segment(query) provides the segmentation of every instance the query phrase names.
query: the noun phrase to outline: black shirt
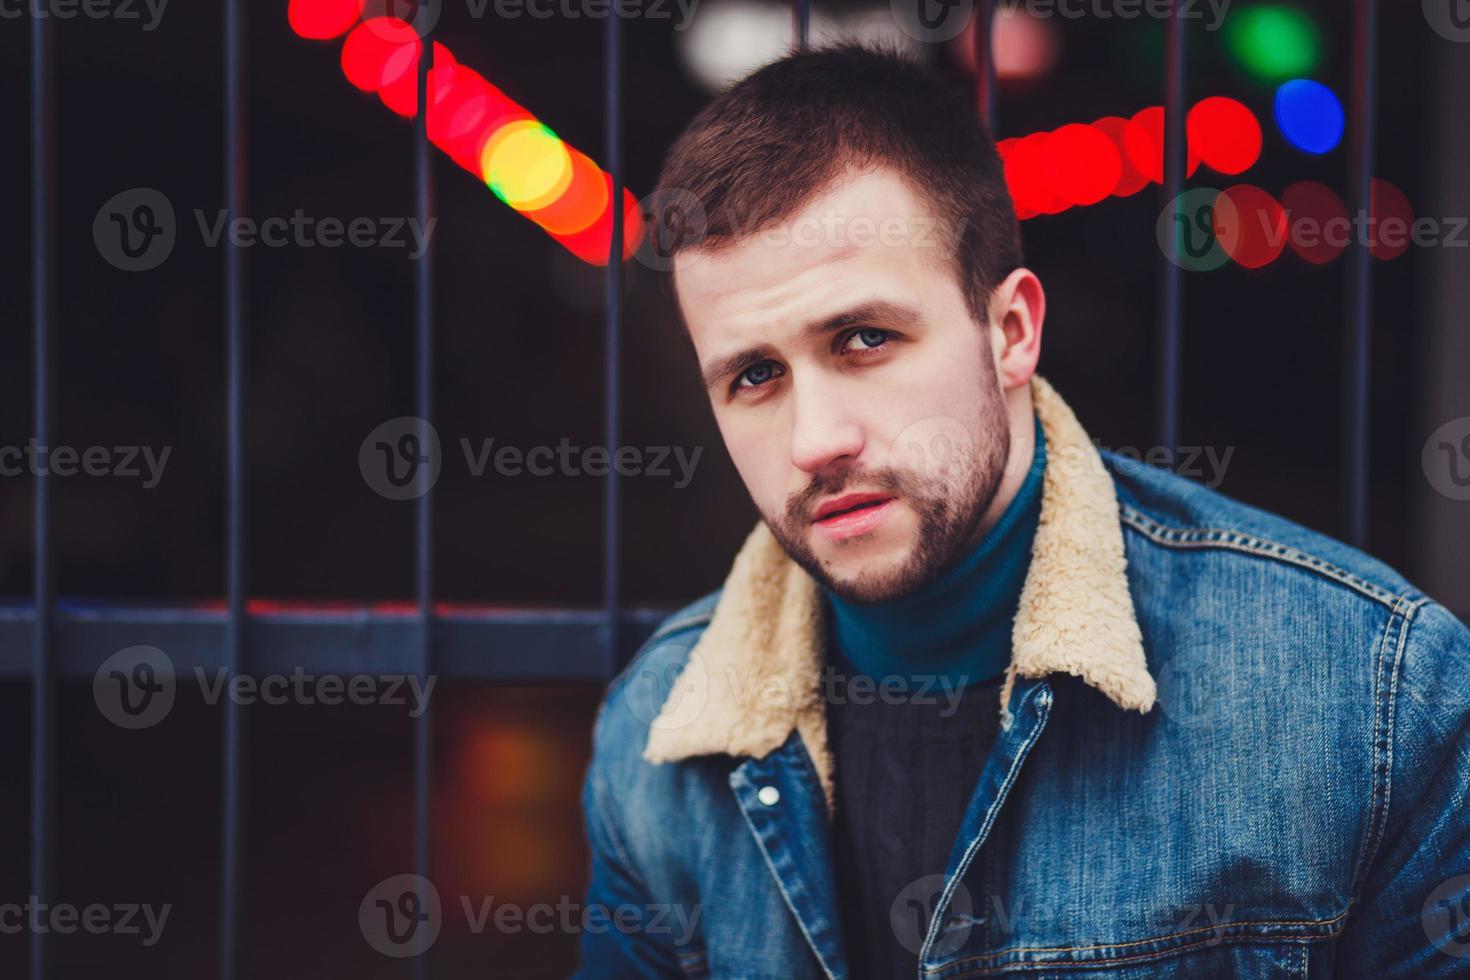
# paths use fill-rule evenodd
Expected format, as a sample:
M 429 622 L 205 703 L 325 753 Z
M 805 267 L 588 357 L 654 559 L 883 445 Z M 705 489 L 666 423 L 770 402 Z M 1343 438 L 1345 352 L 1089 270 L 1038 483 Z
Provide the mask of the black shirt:
M 908 686 L 909 697 L 849 694 L 833 697 L 827 708 L 834 763 L 836 797 L 833 848 L 839 915 L 849 963 L 854 978 L 917 977 L 918 955 L 961 823 L 999 728 L 999 677 L 947 692 L 935 685 L 924 704 L 915 686 Z

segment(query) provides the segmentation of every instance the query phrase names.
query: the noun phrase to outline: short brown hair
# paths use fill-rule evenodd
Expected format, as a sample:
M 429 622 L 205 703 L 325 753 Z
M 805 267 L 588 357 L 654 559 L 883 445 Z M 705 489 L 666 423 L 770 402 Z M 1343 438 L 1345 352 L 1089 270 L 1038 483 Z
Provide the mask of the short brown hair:
M 790 55 L 752 73 L 701 110 L 668 151 L 655 194 L 691 193 L 705 211 L 704 224 L 676 243 L 675 251 L 696 246 L 715 248 L 786 217 L 850 167 L 889 166 L 902 175 L 951 230 L 956 267 L 971 314 L 983 323 L 988 297 L 997 284 L 1023 261 L 1018 225 L 995 144 L 965 97 L 924 67 L 899 54 L 855 44 L 843 44 Z

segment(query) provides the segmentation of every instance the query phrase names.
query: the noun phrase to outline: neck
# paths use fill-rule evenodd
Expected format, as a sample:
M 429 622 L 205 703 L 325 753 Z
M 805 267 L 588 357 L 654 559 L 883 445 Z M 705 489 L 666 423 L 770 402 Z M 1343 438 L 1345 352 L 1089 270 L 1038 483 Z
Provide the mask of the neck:
M 1031 545 L 1040 517 L 1042 476 L 1045 464 L 1045 442 L 1039 423 L 1033 420 L 1035 438 L 1030 467 L 1020 473 L 1020 483 L 999 515 L 983 520 L 981 536 L 940 579 L 910 595 L 884 603 L 862 604 L 846 601 L 828 590 L 825 597 L 831 611 L 833 658 L 841 671 L 878 677 L 946 677 L 955 686 L 990 679 L 1004 671 L 1011 652 L 1011 627 L 1029 566 Z

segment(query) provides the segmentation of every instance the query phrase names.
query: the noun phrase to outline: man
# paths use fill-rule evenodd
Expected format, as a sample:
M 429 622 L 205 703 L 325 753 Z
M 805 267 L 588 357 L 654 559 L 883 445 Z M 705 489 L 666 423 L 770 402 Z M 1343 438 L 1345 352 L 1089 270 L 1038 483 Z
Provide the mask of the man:
M 593 858 L 589 903 L 611 917 L 582 940 L 587 975 L 964 977 L 1016 972 L 1117 977 L 1470 976 L 1470 632 L 1385 565 L 1349 547 L 1165 472 L 1098 451 L 1060 395 L 1036 374 L 1045 310 L 1042 284 L 1023 264 L 996 148 L 963 103 L 923 70 L 896 57 L 847 47 L 793 56 L 760 70 L 706 107 L 672 148 L 659 184 L 688 221 L 672 282 L 726 447 L 763 519 L 738 554 L 723 589 L 668 619 L 607 693 L 583 798 Z

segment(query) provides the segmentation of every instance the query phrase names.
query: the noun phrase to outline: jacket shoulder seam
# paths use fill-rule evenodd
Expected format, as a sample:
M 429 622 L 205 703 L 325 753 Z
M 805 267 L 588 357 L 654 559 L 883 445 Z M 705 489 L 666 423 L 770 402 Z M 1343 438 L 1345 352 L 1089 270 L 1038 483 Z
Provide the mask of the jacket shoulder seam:
M 1120 512 L 1125 524 L 1161 546 L 1185 549 L 1202 549 L 1215 548 L 1249 554 L 1308 570 L 1345 586 L 1377 602 L 1393 613 L 1412 592 L 1395 593 L 1317 556 L 1288 545 L 1243 531 L 1226 528 L 1206 527 L 1181 528 L 1165 525 L 1129 504 L 1120 504 Z M 1415 606 L 1429 600 L 1421 595 L 1415 602 Z
M 1419 610 L 1431 601 L 1427 596 L 1396 609 L 1385 629 L 1375 659 L 1375 686 L 1373 743 L 1371 749 L 1372 788 L 1368 826 L 1361 851 L 1353 869 L 1350 894 L 1356 899 L 1367 878 L 1368 871 L 1376 857 L 1388 823 L 1393 777 L 1395 730 L 1399 684 L 1408 637 Z M 1397 635 L 1385 685 L 1384 669 L 1385 651 L 1396 627 Z

